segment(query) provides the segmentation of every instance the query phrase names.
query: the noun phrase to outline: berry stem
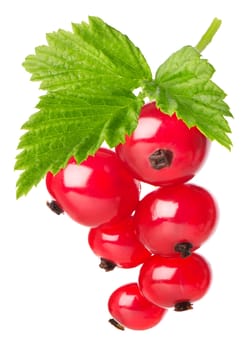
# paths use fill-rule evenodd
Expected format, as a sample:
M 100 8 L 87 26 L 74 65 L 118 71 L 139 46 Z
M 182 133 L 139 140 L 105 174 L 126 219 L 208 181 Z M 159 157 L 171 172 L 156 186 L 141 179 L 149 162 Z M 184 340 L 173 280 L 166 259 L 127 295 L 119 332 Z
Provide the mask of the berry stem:
M 191 255 L 191 251 L 193 247 L 193 245 L 189 242 L 179 242 L 181 243 L 177 243 L 174 248 L 176 252 L 180 253 L 180 254 L 182 258 L 185 258 Z
M 64 213 L 64 211 L 55 200 L 50 201 L 52 202 L 47 201 L 46 203 L 49 208 L 56 214 L 59 215 Z
M 188 301 L 183 301 L 185 302 L 178 302 L 175 306 L 174 311 L 180 312 L 189 310 L 193 309 L 193 308 L 192 304 Z
M 204 50 L 211 41 L 218 30 L 221 24 L 221 20 L 216 18 L 215 17 L 207 30 L 198 43 L 195 47 L 200 53 Z
M 125 330 L 124 326 L 119 323 L 119 322 L 112 318 L 113 319 L 109 319 L 109 323 L 111 324 L 118 329 L 123 331 L 124 330 Z
M 115 263 L 111 261 L 101 257 L 100 260 L 100 262 L 99 267 L 103 269 L 107 272 L 112 271 L 116 266 L 116 264 Z
M 157 150 L 149 156 L 149 161 L 153 169 L 158 170 L 165 168 L 163 167 L 168 167 L 171 165 L 173 157 L 173 153 L 169 150 L 163 149 L 159 149 Z

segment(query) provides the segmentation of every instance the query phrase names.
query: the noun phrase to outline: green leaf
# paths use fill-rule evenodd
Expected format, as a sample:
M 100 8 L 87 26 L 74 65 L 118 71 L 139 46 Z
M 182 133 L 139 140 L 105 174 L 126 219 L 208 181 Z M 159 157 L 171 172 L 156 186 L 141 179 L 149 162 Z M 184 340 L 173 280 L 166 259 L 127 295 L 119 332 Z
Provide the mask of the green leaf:
M 145 93 L 155 99 L 159 108 L 165 113 L 170 114 L 176 113 L 189 127 L 195 126 L 211 140 L 215 140 L 230 150 L 232 143 L 228 135 L 231 131 L 228 123 L 225 117 L 232 117 L 229 107 L 224 101 L 226 95 L 223 90 L 214 83 L 211 79 L 215 71 L 213 67 L 207 60 L 202 58 L 198 50 L 190 46 L 186 46 L 181 49 L 172 55 L 158 68 L 154 82 L 147 82 L 144 89 Z
M 53 91 L 91 85 L 95 88 L 99 85 L 105 89 L 134 89 L 140 86 L 142 80 L 148 80 L 152 77 L 150 69 L 145 59 L 138 48 L 130 41 L 128 37 L 105 23 L 100 18 L 94 17 L 89 17 L 89 24 L 83 22 L 80 24 L 72 24 L 73 32 L 59 30 L 53 33 L 47 34 L 48 46 L 40 46 L 35 49 L 35 55 L 28 56 L 23 64 L 27 71 L 33 74 L 31 78 L 34 81 L 41 81 L 40 88 L 49 91 Z
M 135 128 L 137 124 L 137 120 L 143 101 L 131 93 L 122 92 L 105 96 L 95 94 L 92 96 L 85 95 L 85 91 L 60 91 L 58 92 L 53 92 L 41 97 L 41 101 L 37 106 L 41 109 L 36 114 L 32 115 L 28 122 L 23 125 L 23 129 L 29 130 L 20 139 L 18 148 L 23 150 L 17 157 L 15 169 L 23 171 L 17 183 L 17 197 L 28 193 L 32 186 L 37 185 L 41 179 L 50 169 L 54 174 L 58 172 L 60 168 L 64 167 L 69 158 L 73 155 L 79 163 L 89 155 L 94 154 L 105 140 L 111 148 L 124 141 L 126 134 L 130 134 Z
M 79 163 L 90 155 L 94 154 L 104 141 L 112 148 L 125 140 L 125 136 L 131 134 L 136 127 L 139 113 L 144 102 L 141 97 L 134 94 L 133 90 L 142 86 L 144 81 L 151 80 L 151 71 L 145 59 L 139 49 L 124 35 L 96 17 L 89 17 L 89 23 L 73 24 L 73 33 L 61 30 L 47 35 L 48 46 L 40 46 L 35 49 L 35 55 L 28 56 L 23 64 L 25 68 L 31 74 L 31 81 L 41 81 L 40 88 L 48 91 L 42 96 L 37 106 L 38 112 L 31 116 L 21 129 L 27 130 L 20 139 L 18 147 L 20 151 L 16 158 L 15 170 L 22 170 L 17 183 L 17 198 L 28 193 L 32 187 L 37 185 L 49 170 L 55 173 L 64 167 L 70 157 L 74 156 Z

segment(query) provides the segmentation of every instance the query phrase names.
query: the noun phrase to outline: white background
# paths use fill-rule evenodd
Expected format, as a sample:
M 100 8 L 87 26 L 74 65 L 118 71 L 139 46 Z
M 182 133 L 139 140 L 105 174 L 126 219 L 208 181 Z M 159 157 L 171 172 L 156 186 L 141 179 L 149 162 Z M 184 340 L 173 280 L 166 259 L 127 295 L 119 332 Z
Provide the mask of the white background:
M 200 350 L 239 348 L 245 350 L 251 349 L 251 314 L 252 310 L 251 263 L 251 208 L 251 172 L 250 168 L 252 143 L 250 120 L 252 115 L 251 110 L 251 38 L 252 28 L 249 1 L 193 1 L 182 0 L 166 1 L 70 0 L 16 1 L 10 0 L 0 4 L 1 47 L 0 52 L 0 105 L 1 123 L 0 132 L 1 154 L 0 177 L 1 184 L 0 245 L 0 350 L 7 350 L 67 350 L 94 349 L 100 346 L 105 350 L 138 348 L 151 349 L 158 346 L 174 350 Z M 214 40 L 203 54 L 216 68 L 214 79 L 228 94 L 227 100 L 235 117 L 231 122 L 233 146 L 231 153 L 214 142 L 206 164 L 192 182 L 202 185 L 216 196 L 220 210 L 220 220 L 214 235 L 199 251 L 212 264 L 213 282 L 208 294 L 194 305 L 194 310 L 182 313 L 169 310 L 165 319 L 153 329 L 146 331 L 118 331 L 108 323 L 107 299 L 114 289 L 125 283 L 137 281 L 138 269 L 122 270 L 106 273 L 98 268 L 98 260 L 87 245 L 87 229 L 71 221 L 66 215 L 58 217 L 48 210 L 45 203 L 49 198 L 43 182 L 26 197 L 15 200 L 15 183 L 19 174 L 13 172 L 20 127 L 34 111 L 40 93 L 37 84 L 29 81 L 30 76 L 21 65 L 27 55 L 33 53 L 34 47 L 45 43 L 45 34 L 60 28 L 70 30 L 71 22 L 86 21 L 88 15 L 99 16 L 108 23 L 127 35 L 141 49 L 153 71 L 173 52 L 188 44 L 195 45 L 214 17 L 222 19 L 222 25 Z M 144 185 L 143 194 L 151 189 Z

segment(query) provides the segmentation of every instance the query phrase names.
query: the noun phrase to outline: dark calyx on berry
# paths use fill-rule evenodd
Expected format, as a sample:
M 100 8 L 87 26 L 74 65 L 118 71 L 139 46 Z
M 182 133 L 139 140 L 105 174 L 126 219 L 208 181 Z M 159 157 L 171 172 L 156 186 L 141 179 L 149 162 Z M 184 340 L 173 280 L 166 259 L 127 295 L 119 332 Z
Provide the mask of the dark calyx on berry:
M 180 242 L 175 245 L 175 248 L 174 248 L 176 252 L 180 253 L 181 257 L 184 258 L 185 258 L 191 255 L 191 253 L 193 246 L 190 242 Z
M 175 306 L 174 311 L 178 311 L 179 312 L 193 309 L 193 308 L 192 304 L 188 301 L 183 301 L 185 302 L 179 302 L 175 304 Z
M 114 270 L 114 269 L 117 265 L 113 262 L 104 258 L 101 258 L 100 261 L 99 267 L 103 269 L 107 272 Z
M 168 167 L 171 165 L 173 157 L 173 153 L 169 150 L 165 149 L 158 149 L 158 150 L 154 152 L 149 156 L 149 160 L 152 168 L 158 170 L 162 169 L 163 168 Z
M 115 327 L 120 330 L 125 330 L 125 328 L 118 322 L 114 319 L 109 319 L 109 322 Z
M 47 205 L 55 214 L 60 215 L 60 214 L 64 213 L 64 211 L 58 204 L 55 200 L 50 201 L 52 202 L 48 202 L 46 203 Z

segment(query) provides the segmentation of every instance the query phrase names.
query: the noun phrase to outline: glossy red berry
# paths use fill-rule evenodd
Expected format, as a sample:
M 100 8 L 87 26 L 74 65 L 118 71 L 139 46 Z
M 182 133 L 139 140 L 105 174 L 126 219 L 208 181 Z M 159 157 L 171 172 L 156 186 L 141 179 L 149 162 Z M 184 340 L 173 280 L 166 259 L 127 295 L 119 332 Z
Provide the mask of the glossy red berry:
M 89 231 L 88 240 L 90 246 L 93 252 L 98 256 L 102 258 L 101 267 L 105 268 L 105 270 L 110 270 L 114 263 L 116 266 L 124 268 L 130 268 L 135 267 L 143 263 L 151 254 L 139 241 L 136 235 L 135 229 L 135 225 L 133 217 L 130 217 L 115 224 L 105 224 L 95 228 L 93 228 Z M 108 261 L 108 268 L 107 266 Z
M 156 305 L 147 300 L 140 292 L 137 283 L 131 283 L 123 286 L 114 291 L 111 295 L 108 302 L 108 307 L 109 311 L 113 318 L 113 320 L 119 322 L 120 325 L 127 328 L 135 330 L 143 330 L 151 328 L 158 324 L 166 314 L 167 310 Z M 116 322 L 112 322 L 110 323 L 116 324 Z
M 74 220 L 81 224 L 88 226 L 97 226 L 107 222 L 114 222 L 130 215 L 137 205 L 139 198 L 139 183 L 131 175 L 114 152 L 108 149 L 100 148 L 94 156 L 90 156 L 78 166 L 74 158 L 70 159 L 66 167 L 54 176 L 49 172 L 46 177 L 46 183 L 49 193 L 51 193 L 61 208 Z
M 194 252 L 192 255 L 184 259 L 180 257 L 171 257 L 151 256 L 142 266 L 139 275 L 139 287 L 142 294 L 151 302 L 161 307 L 173 307 L 174 305 L 176 311 L 181 311 L 191 308 L 191 303 L 198 300 L 204 296 L 208 290 L 211 280 L 211 273 L 210 266 L 204 258 Z
M 147 194 L 140 202 L 135 213 L 135 220 L 137 228 L 137 236 L 144 246 L 154 254 L 169 256 L 180 253 L 183 257 L 189 255 L 191 251 L 195 250 L 201 246 L 210 236 L 213 232 L 217 221 L 217 209 L 215 201 L 211 194 L 202 187 L 191 184 L 179 184 L 174 186 L 162 187 Z
M 137 128 L 131 135 L 126 137 L 126 142 L 117 146 L 116 151 L 121 160 L 127 165 L 137 179 L 150 184 L 161 186 L 187 181 L 192 178 L 202 165 L 206 157 L 210 142 L 196 127 L 188 128 L 184 122 L 178 119 L 176 115 L 169 116 L 161 112 L 156 106 L 155 101 L 145 105 L 142 109 L 140 114 Z

